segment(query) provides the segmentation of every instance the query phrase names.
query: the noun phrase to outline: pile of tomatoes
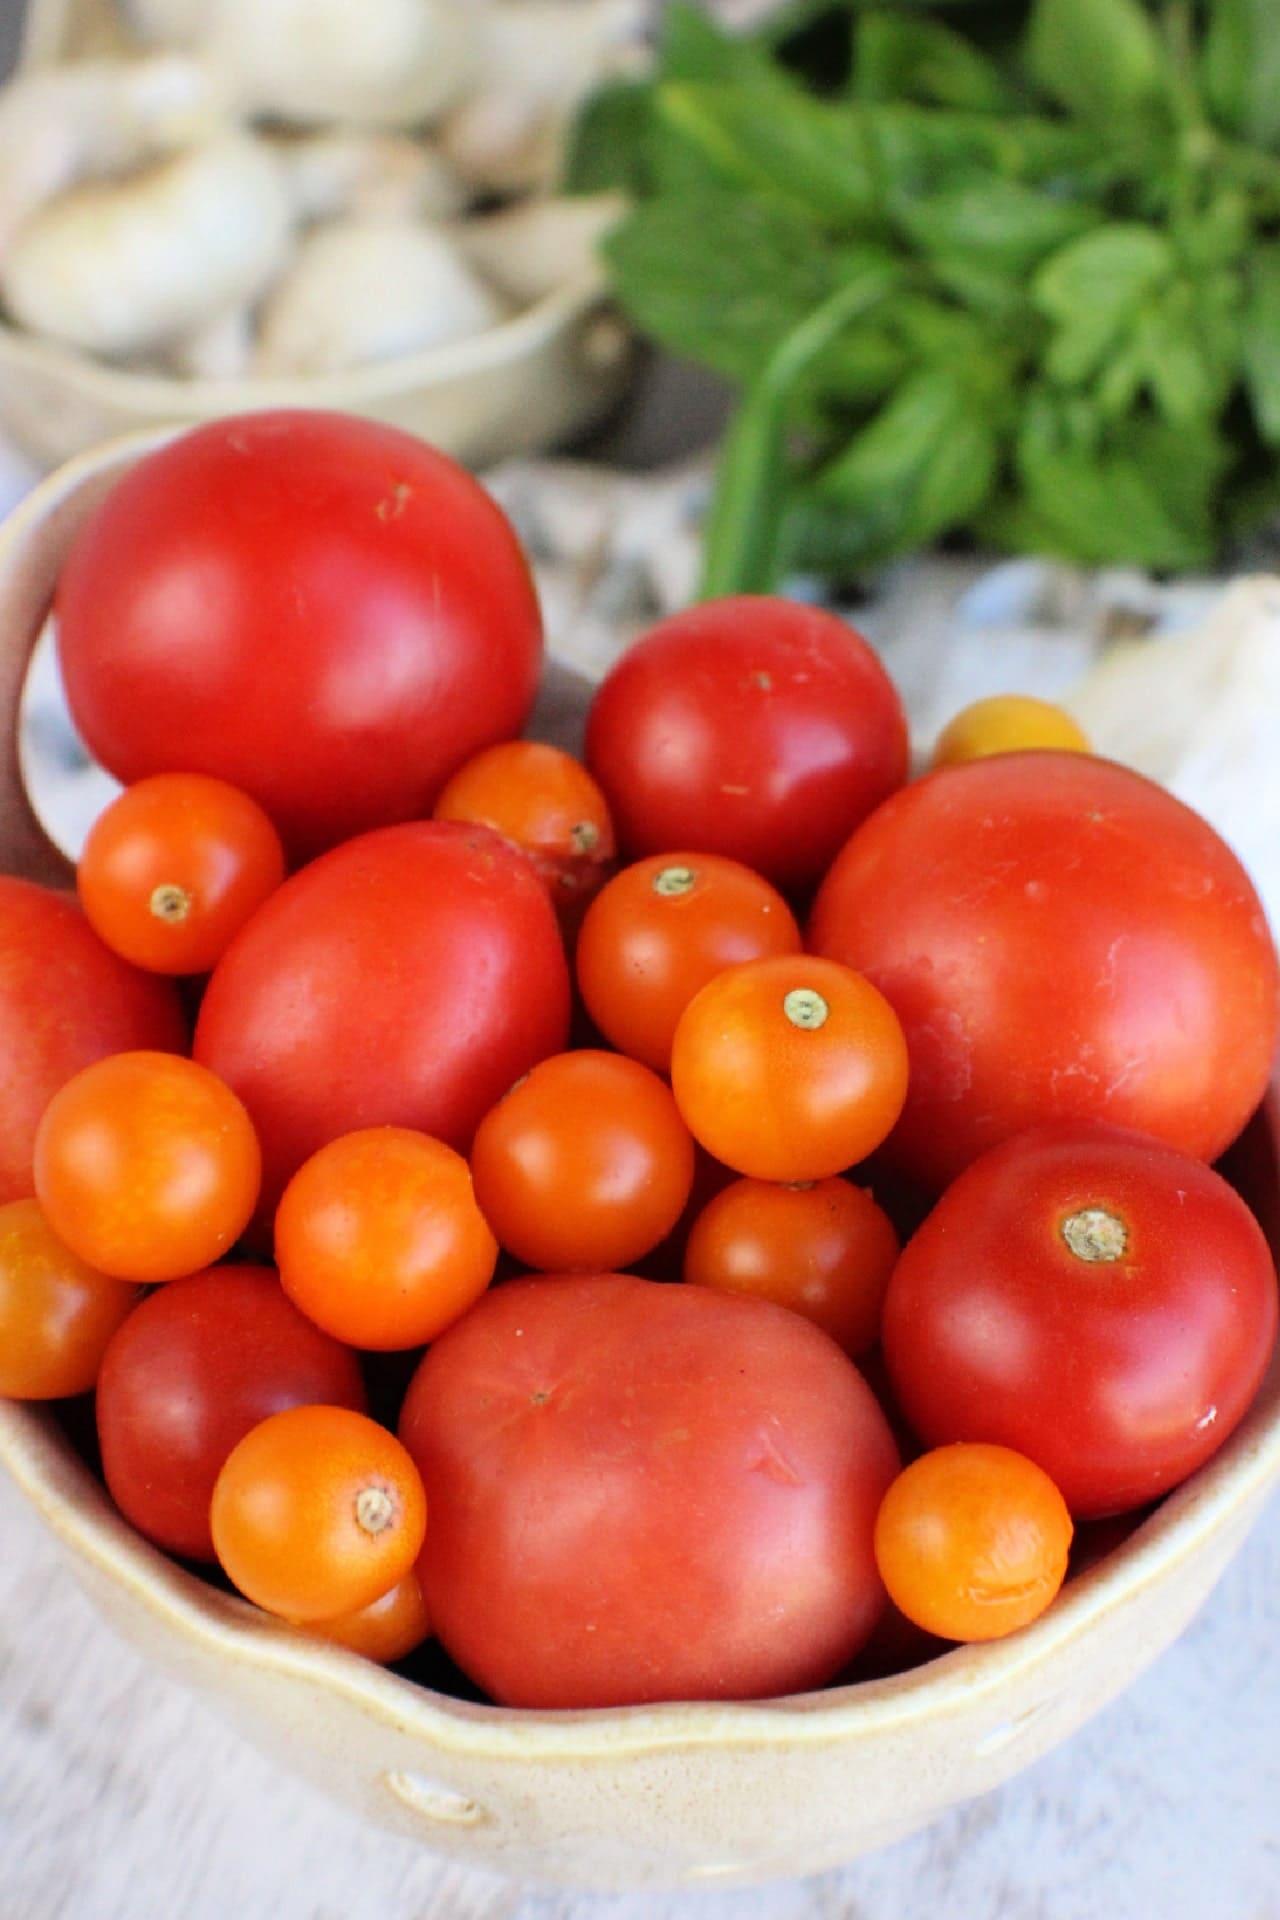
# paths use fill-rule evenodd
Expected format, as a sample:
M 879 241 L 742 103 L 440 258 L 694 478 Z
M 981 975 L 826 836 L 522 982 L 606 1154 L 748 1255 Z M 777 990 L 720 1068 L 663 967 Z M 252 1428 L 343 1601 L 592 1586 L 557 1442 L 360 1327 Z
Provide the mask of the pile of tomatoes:
M 502 1704 L 554 1708 L 779 1695 L 1018 1629 L 1046 1609 L 1066 1577 L 1075 1523 L 1139 1513 L 1203 1464 L 1247 1414 L 1276 1342 L 1276 1275 L 1258 1223 L 1213 1166 L 1265 1095 L 1277 1041 L 1277 955 L 1249 879 L 1210 826 L 1139 776 L 1095 757 L 1067 715 L 1028 699 L 981 703 L 946 730 L 929 773 L 912 781 L 901 702 L 869 645 L 830 613 L 771 599 L 714 602 L 665 622 L 631 648 L 593 695 L 583 761 L 515 737 L 530 719 L 542 652 L 535 590 L 512 530 L 476 483 L 403 434 L 331 415 L 228 420 L 176 439 L 120 479 L 76 540 L 56 596 L 61 666 L 77 724 L 124 790 L 91 830 L 71 897 L 0 879 L 0 1392 L 37 1401 L 94 1393 L 103 1476 L 120 1512 L 161 1549 L 223 1573 L 257 1608 L 378 1660 L 402 1661 L 433 1634 L 471 1683 Z

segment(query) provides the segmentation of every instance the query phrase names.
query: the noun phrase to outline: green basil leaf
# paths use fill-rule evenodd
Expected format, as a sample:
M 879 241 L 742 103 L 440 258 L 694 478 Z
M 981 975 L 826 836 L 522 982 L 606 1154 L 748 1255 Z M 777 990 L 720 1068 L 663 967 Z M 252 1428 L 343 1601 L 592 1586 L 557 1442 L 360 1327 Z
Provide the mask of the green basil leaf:
M 1280 145 L 1280 24 L 1277 20 L 1275 0 L 1210 0 L 1208 23 L 1204 41 L 1201 68 L 1202 84 L 1212 112 L 1221 124 L 1243 138 L 1266 148 Z
M 587 101 L 570 133 L 562 183 L 565 193 L 588 195 L 608 190 L 621 190 L 638 197 L 648 191 L 651 181 L 652 88 L 644 82 L 622 80 L 606 83 Z
M 1242 350 L 1246 381 L 1259 432 L 1270 446 L 1280 446 L 1280 243 L 1260 246 L 1250 263 L 1242 326 Z
M 859 99 L 889 101 L 906 98 L 980 112 L 1000 112 L 1015 106 L 1019 95 L 998 66 L 958 32 L 939 23 L 885 12 L 862 14 L 856 26 L 854 85 Z
M 1139 0 L 1035 0 L 1029 22 L 1026 51 L 1029 69 L 1037 84 L 1058 102 L 1084 118 L 1104 122 L 1146 106 L 1162 94 L 1166 73 L 1164 49 L 1154 21 Z
M 716 176 L 750 194 L 767 194 L 846 231 L 863 229 L 878 222 L 880 192 L 866 131 L 845 105 L 811 99 L 796 89 L 771 90 L 764 99 L 754 87 L 680 84 L 664 84 L 657 93 L 658 110 L 663 122 L 699 151 Z
M 1040 269 L 1032 283 L 1032 296 L 1038 308 L 1051 319 L 1070 324 L 1083 313 L 1120 321 L 1172 274 L 1177 259 L 1167 238 L 1152 228 L 1137 224 L 1108 224 L 1057 251 Z
M 1136 346 L 1144 369 L 1145 380 L 1160 413 L 1170 424 L 1186 426 L 1216 417 L 1225 397 L 1221 382 L 1209 360 L 1189 299 L 1181 301 L 1167 300 L 1142 315 L 1137 324 Z
M 897 224 L 926 254 L 961 258 L 996 273 L 1020 276 L 1098 223 L 1095 209 L 1058 198 L 1017 181 L 996 177 L 941 189 L 932 195 L 907 198 L 894 210 Z

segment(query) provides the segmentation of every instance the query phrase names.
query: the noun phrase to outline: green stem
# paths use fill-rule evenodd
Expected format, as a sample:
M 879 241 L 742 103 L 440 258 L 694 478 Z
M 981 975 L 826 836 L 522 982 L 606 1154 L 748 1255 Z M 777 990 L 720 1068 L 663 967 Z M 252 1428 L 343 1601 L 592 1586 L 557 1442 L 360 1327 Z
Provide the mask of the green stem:
M 769 593 L 776 588 L 781 572 L 788 475 L 786 442 L 790 404 L 797 382 L 846 327 L 876 306 L 899 283 L 896 271 L 887 261 L 883 268 L 869 270 L 836 291 L 783 339 L 743 399 L 722 448 L 713 500 L 705 535 L 701 598 L 710 599 L 741 593 Z

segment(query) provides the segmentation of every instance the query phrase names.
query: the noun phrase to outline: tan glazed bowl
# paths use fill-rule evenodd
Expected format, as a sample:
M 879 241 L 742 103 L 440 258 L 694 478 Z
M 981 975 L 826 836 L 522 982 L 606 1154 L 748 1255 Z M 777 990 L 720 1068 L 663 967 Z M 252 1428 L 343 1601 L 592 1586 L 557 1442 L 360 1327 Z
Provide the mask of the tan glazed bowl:
M 464 1862 L 546 1882 L 605 1889 L 744 1882 L 825 1870 L 913 1831 L 954 1803 L 997 1786 L 1072 1732 L 1131 1681 L 1183 1630 L 1239 1547 L 1280 1474 L 1280 1369 L 1275 1368 L 1252 1415 L 1212 1463 L 1169 1499 L 1111 1556 L 1074 1580 L 1042 1621 L 1000 1644 L 958 1649 L 907 1675 L 764 1704 L 664 1706 L 564 1714 L 501 1710 L 436 1694 L 347 1654 L 312 1643 L 171 1564 L 124 1523 L 49 1413 L 0 1402 L 0 1459 L 67 1548 L 77 1573 L 117 1628 L 171 1673 L 210 1696 L 256 1741 L 352 1809 Z M 0 709 L 10 716 L 0 776 L 0 866 L 46 879 L 69 873 L 38 827 L 21 790 L 13 718 L 27 659 L 45 617 L 64 553 L 87 511 L 154 436 L 88 455 L 50 478 L 0 533 Z M 1273 1240 L 1280 1231 L 1280 1102 L 1274 1095 L 1237 1150 L 1233 1172 Z

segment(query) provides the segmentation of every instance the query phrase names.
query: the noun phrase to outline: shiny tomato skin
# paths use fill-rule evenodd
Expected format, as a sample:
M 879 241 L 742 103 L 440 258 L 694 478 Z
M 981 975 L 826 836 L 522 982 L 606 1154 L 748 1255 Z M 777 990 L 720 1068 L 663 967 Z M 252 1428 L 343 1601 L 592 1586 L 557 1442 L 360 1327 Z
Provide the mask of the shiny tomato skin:
M 169 1552 L 209 1562 L 215 1558 L 209 1520 L 210 1501 L 220 1468 L 239 1441 L 265 1418 L 290 1406 L 323 1402 L 363 1411 L 367 1402 L 355 1354 L 311 1324 L 285 1297 L 273 1269 L 230 1265 L 172 1283 L 148 1297 L 111 1340 L 98 1380 L 97 1419 L 105 1477 L 113 1498 L 134 1527 Z
M 665 1700 L 760 1698 L 818 1687 L 835 1676 L 870 1635 L 884 1602 L 871 1546 L 876 1510 L 897 1468 L 897 1451 L 870 1389 L 826 1335 L 781 1307 L 712 1292 L 613 1275 L 512 1281 L 492 1293 L 430 1349 L 407 1395 L 400 1432 L 423 1473 L 432 1522 L 422 1569 L 436 1635 L 460 1666 L 500 1704 L 579 1709 Z
M 666 620 L 633 645 L 606 677 L 590 710 L 586 748 L 588 764 L 606 793 L 622 847 L 634 857 L 684 847 L 737 859 L 786 890 L 815 883 L 856 825 L 905 780 L 908 762 L 907 728 L 900 699 L 878 658 L 860 634 L 829 612 L 779 599 L 745 596 L 710 602 Z
M 53 1095 L 82 1068 L 111 1053 L 141 1049 L 184 1051 L 187 1045 L 186 1023 L 173 984 L 141 973 L 110 951 L 93 932 L 74 898 L 11 876 L 0 876 L 0 1203 L 33 1195 L 33 1149 L 38 1122 Z
M 246 791 L 265 808 L 297 857 L 377 826 L 426 814 L 451 771 L 486 744 L 520 733 L 531 706 L 541 659 L 540 613 L 528 567 L 502 511 L 461 466 L 393 427 L 331 413 L 287 411 L 224 419 L 195 429 L 145 457 L 117 483 L 80 535 L 64 568 L 57 597 L 60 661 L 73 715 L 93 753 L 125 783 L 171 770 L 210 774 Z
M 1002 1445 L 1024 1454 L 1050 1475 L 1077 1518 L 1100 1517 L 1143 1505 L 1180 1483 L 1220 1447 L 1247 1412 L 1269 1363 L 1278 1327 L 1276 1274 L 1264 1236 L 1245 1204 L 1215 1171 L 1146 1137 L 1103 1126 L 1067 1121 L 1029 1131 L 993 1149 L 958 1179 L 908 1245 L 890 1282 L 883 1323 L 884 1349 L 896 1395 L 913 1428 L 932 1447 L 964 1440 Z
M 1233 1140 L 1263 1096 L 1276 1048 L 1278 975 L 1275 949 L 1259 899 L 1240 863 L 1208 824 L 1162 789 L 1119 765 L 1078 754 L 1038 752 L 988 758 L 934 773 L 895 796 L 852 837 L 819 891 L 809 932 L 813 949 L 866 973 L 895 1007 L 907 1037 L 911 1085 L 887 1151 L 900 1168 L 936 1191 L 985 1149 L 1023 1128 L 1060 1118 L 1092 1119 L 1141 1130 L 1208 1161 Z
M 278 890 L 238 937 L 212 976 L 197 1024 L 195 1055 L 237 1091 L 255 1121 L 264 1153 L 262 1222 L 267 1224 L 287 1180 L 318 1149 L 342 1134 L 375 1126 L 411 1127 L 465 1151 L 483 1114 L 536 1062 L 563 1047 L 569 1021 L 569 980 L 562 942 L 545 889 L 525 858 L 486 829 L 420 821 L 360 837 L 314 862 Z

